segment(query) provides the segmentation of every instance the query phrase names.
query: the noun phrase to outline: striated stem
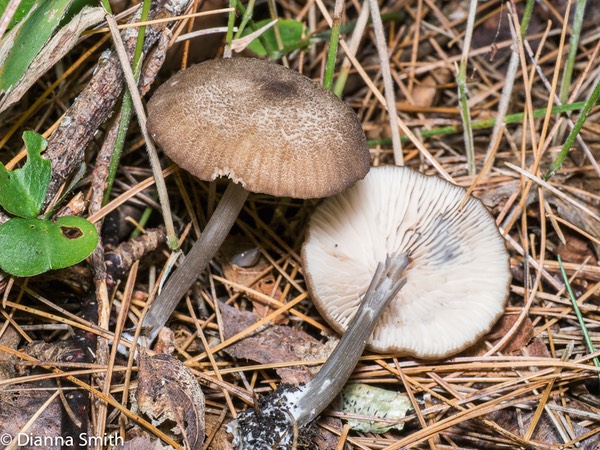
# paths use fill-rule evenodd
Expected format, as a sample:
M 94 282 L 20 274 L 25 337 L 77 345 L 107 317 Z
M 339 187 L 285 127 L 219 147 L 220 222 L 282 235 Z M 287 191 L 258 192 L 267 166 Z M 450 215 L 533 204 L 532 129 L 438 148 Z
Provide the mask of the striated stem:
M 406 282 L 406 278 L 400 278 L 402 271 L 406 268 L 408 261 L 407 257 L 403 254 L 399 256 L 389 256 L 384 264 L 379 264 L 362 302 L 337 346 L 314 379 L 305 385 L 298 393 L 300 397 L 297 404 L 289 408 L 298 427 L 302 427 L 316 418 L 333 400 L 339 393 L 352 373 L 382 312 L 391 300 L 395 297 Z
M 230 182 L 222 198 L 198 240 L 194 244 L 192 248 L 180 265 L 170 277 L 162 291 L 154 301 L 144 319 L 143 326 L 151 329 L 147 335 L 148 342 L 152 342 L 171 315 L 179 301 L 205 269 L 220 247 L 227 236 L 240 212 L 249 192 L 239 184 Z

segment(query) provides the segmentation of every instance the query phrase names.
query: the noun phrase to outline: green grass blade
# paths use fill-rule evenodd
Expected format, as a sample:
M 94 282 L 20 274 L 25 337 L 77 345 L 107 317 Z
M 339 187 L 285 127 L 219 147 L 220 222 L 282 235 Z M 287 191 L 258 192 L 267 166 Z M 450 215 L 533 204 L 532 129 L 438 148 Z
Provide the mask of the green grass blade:
M 558 255 L 558 261 L 562 276 L 574 309 L 577 318 L 584 337 L 585 342 L 589 352 L 592 354 L 596 352 L 596 351 L 591 338 L 584 321 L 581 311 L 577 302 L 561 259 Z M 600 361 L 596 356 L 592 360 L 595 366 L 600 368 Z M 600 380 L 600 372 L 598 376 Z
M 588 116 L 592 109 L 597 103 L 600 96 L 600 79 L 593 90 L 591 95 L 585 103 L 575 125 L 569 134 L 562 148 L 560 153 L 550 168 L 544 176 L 544 180 L 548 180 L 550 178 L 559 170 L 575 141 Z

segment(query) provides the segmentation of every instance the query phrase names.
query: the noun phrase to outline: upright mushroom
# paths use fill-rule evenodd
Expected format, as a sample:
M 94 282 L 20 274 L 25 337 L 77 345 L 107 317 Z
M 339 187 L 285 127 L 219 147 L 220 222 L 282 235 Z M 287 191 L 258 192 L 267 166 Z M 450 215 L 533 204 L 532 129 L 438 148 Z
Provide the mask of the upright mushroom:
M 159 88 L 148 103 L 148 128 L 153 138 L 170 158 L 182 168 L 203 180 L 211 181 L 221 177 L 229 178 L 231 182 L 202 234 L 152 305 L 143 324 L 150 329 L 148 337 L 152 341 L 171 314 L 179 300 L 202 272 L 229 232 L 250 191 L 278 196 L 301 198 L 316 198 L 329 196 L 344 190 L 366 175 L 369 169 L 369 154 L 361 124 L 352 109 L 334 95 L 309 79 L 277 64 L 251 58 L 227 58 L 201 63 L 177 74 Z
M 510 279 L 508 252 L 492 217 L 480 201 L 466 196 L 465 190 L 436 177 L 428 177 L 403 166 L 373 168 L 365 178 L 346 191 L 323 202 L 312 216 L 303 248 L 303 267 L 310 293 L 320 312 L 335 329 L 344 333 L 338 345 L 315 379 L 298 389 L 280 388 L 269 402 L 263 402 L 258 411 L 246 410 L 231 425 L 236 450 L 288 449 L 296 429 L 312 421 L 341 390 L 352 372 L 366 345 L 379 352 L 398 352 L 422 358 L 443 358 L 463 350 L 488 331 L 504 310 Z

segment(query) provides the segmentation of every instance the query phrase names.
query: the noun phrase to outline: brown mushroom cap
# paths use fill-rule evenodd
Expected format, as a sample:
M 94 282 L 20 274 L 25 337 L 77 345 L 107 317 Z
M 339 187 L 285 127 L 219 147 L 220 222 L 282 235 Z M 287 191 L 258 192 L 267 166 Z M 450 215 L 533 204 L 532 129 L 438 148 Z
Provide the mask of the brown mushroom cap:
M 177 74 L 159 88 L 148 103 L 148 129 L 155 140 L 175 163 L 199 178 L 209 181 L 221 176 L 228 177 L 250 191 L 299 198 L 316 198 L 329 196 L 344 190 L 366 175 L 369 169 L 369 154 L 361 124 L 353 110 L 329 91 L 296 72 L 274 63 L 251 58 L 227 58 L 208 61 L 191 67 Z
M 502 238 L 491 215 L 480 201 L 472 197 L 465 198 L 465 190 L 439 178 L 427 176 L 404 167 L 374 167 L 365 178 L 346 191 L 323 202 L 312 216 L 302 251 L 305 276 L 314 302 L 322 315 L 339 333 L 344 331 L 361 303 L 377 265 L 391 254 L 405 254 L 410 262 L 402 274 L 407 282 L 382 313 L 367 345 L 372 349 L 381 352 L 396 351 L 422 358 L 445 357 L 465 349 L 488 331 L 503 312 L 508 295 L 510 279 L 509 256 Z

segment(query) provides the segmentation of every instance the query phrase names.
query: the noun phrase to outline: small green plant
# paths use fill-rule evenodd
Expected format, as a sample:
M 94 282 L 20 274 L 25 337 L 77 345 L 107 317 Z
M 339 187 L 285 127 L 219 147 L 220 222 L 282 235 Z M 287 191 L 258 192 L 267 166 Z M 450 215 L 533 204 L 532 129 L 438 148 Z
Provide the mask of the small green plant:
M 54 221 L 37 218 L 41 212 L 51 176 L 51 162 L 41 157 L 41 152 L 46 148 L 46 141 L 38 134 L 28 130 L 23 136 L 28 155 L 27 161 L 22 168 L 10 171 L 0 162 L 0 205 L 7 212 L 15 216 L 0 226 L 0 268 L 11 275 L 22 277 L 33 276 L 54 269 L 64 268 L 78 263 L 91 254 L 98 242 L 98 234 L 93 224 L 82 218 L 74 216 L 60 217 Z
M 304 23 L 291 19 L 278 19 L 279 30 L 283 47 L 282 51 L 276 51 L 272 57 L 278 57 L 289 54 L 299 48 L 310 45 L 310 41 L 302 37 L 306 32 Z M 258 56 L 264 57 L 269 54 L 259 39 L 254 39 L 246 49 Z M 262 37 L 267 41 L 268 45 L 271 49 L 278 49 L 277 42 L 274 28 L 270 28 L 263 33 Z M 255 22 L 256 28 L 261 28 L 269 23 L 272 19 L 265 19 Z M 241 35 L 247 37 L 253 30 L 249 28 L 245 28 Z
M 91 0 L 50 0 L 35 2 L 24 0 L 20 5 L 10 25 L 17 26 L 14 33 L 3 45 L 2 64 L 0 68 L 0 93 L 8 93 L 19 81 L 25 74 L 28 68 L 45 46 L 50 38 L 61 26 L 64 22 L 69 20 L 87 4 L 91 4 Z M 7 2 L 6 0 L 0 0 L 0 14 L 5 10 Z
M 8 25 L 7 29 L 11 29 L 21 20 L 26 17 L 29 12 L 35 6 L 36 0 L 21 0 L 13 16 L 13 17 Z M 0 14 L 4 13 L 10 1 L 11 0 L 0 0 Z

